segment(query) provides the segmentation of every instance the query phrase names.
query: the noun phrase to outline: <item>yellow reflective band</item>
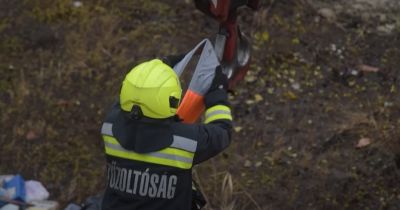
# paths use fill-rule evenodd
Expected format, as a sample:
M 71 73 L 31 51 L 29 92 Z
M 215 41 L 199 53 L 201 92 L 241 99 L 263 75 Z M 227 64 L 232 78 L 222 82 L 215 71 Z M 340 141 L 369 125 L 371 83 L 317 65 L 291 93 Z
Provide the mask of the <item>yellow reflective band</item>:
M 193 159 L 194 155 L 194 153 L 189 152 L 174 148 L 166 148 L 164 149 L 159 151 L 160 153 L 176 155 L 179 156 Z
M 229 107 L 224 105 L 217 105 L 207 109 L 207 110 L 205 114 L 205 122 L 206 124 L 216 120 L 219 120 L 223 119 L 228 120 L 232 120 L 231 112 Z
M 131 151 L 126 150 L 121 147 L 115 138 L 108 136 L 103 136 L 105 143 L 105 148 L 106 154 L 113 156 L 122 158 L 127 159 L 164 165 L 185 169 L 189 169 L 192 167 L 192 163 L 194 155 L 194 153 L 192 153 L 173 148 L 168 148 L 155 152 L 146 154 L 142 154 Z
M 106 154 L 113 156 L 122 158 L 127 159 L 139 161 L 146 162 L 174 167 L 185 169 L 189 169 L 193 166 L 192 165 L 191 163 L 186 163 L 178 161 L 172 160 L 156 157 L 146 155 L 138 154 L 139 153 L 121 151 L 106 147 Z
M 211 113 L 211 112 L 218 111 L 225 111 L 229 112 L 231 111 L 229 107 L 224 105 L 216 105 L 207 109 L 205 114 L 207 115 Z
M 104 135 L 103 134 L 103 139 L 104 141 L 109 143 L 112 144 L 119 145 L 118 141 L 114 138 L 110 136 Z
M 232 120 L 232 116 L 228 114 L 216 114 L 218 115 L 214 115 L 208 118 L 206 118 L 205 122 L 206 124 L 216 120 L 220 120 L 224 119 L 228 120 Z
M 180 149 L 172 148 L 166 148 L 164 149 L 159 151 L 157 151 L 161 153 L 175 155 L 187 158 L 189 158 L 193 159 L 194 155 L 194 153 L 188 152 Z M 104 141 L 111 144 L 120 146 L 120 145 L 116 139 L 112 137 L 104 135 L 103 134 Z

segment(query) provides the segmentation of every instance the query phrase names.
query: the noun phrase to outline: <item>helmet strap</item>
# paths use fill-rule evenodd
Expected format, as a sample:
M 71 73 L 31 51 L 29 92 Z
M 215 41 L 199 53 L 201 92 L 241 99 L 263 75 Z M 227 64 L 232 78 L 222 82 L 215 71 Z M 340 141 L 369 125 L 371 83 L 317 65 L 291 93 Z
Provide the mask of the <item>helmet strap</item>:
M 143 113 L 139 105 L 133 105 L 130 114 L 129 112 L 129 117 L 134 120 L 138 120 L 142 118 L 143 117 Z
M 179 99 L 173 96 L 170 96 L 169 99 L 170 108 L 174 108 L 177 109 L 179 105 Z

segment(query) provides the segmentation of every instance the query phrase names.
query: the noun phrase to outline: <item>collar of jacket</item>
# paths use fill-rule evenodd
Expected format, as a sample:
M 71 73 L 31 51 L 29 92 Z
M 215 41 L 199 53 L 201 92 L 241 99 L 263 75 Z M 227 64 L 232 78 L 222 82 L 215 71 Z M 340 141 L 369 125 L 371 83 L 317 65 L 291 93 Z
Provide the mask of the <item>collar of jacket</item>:
M 128 114 L 119 108 L 115 113 L 116 115 L 114 119 L 112 131 L 114 136 L 120 144 L 124 149 L 133 151 L 139 153 L 147 153 L 161 150 L 171 145 L 173 141 L 173 133 L 171 128 L 171 124 L 178 121 L 179 117 L 175 116 L 169 118 L 163 119 L 155 119 L 144 117 L 140 119 L 136 120 L 129 118 Z

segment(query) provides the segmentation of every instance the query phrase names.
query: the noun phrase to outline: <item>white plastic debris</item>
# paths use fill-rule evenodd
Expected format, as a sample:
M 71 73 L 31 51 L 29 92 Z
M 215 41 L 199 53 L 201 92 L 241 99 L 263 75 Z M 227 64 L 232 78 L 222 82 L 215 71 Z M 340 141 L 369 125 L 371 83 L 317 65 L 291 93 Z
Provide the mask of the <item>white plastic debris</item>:
M 81 210 L 82 208 L 82 207 L 74 203 L 72 203 L 68 205 L 64 210 Z
M 49 193 L 44 186 L 40 182 L 32 180 L 30 180 L 25 182 L 26 196 L 26 200 L 27 202 L 36 201 L 40 201 L 48 199 L 49 195 Z
M 14 176 L 12 175 L 0 175 L 0 187 L 1 187 L 4 181 L 8 181 Z
M 0 209 L 1 210 L 19 210 L 19 207 L 16 205 L 12 204 L 8 204 L 6 205 L 1 208 Z

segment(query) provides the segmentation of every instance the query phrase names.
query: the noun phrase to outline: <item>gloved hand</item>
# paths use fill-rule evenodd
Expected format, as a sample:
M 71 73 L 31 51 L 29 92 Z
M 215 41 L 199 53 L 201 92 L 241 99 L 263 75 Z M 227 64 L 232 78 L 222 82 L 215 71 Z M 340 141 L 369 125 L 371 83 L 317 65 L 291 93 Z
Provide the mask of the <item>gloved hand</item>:
M 159 59 L 161 60 L 166 64 L 170 66 L 172 68 L 184 58 L 186 54 L 182 54 L 178 55 L 170 55 L 162 57 Z
M 228 79 L 226 75 L 222 72 L 222 70 L 221 66 L 217 66 L 215 72 L 215 76 L 209 89 L 208 92 L 215 91 L 213 90 L 220 89 L 227 90 L 228 88 Z
M 205 95 L 204 101 L 206 108 L 209 108 L 216 105 L 229 105 L 228 100 L 227 90 L 228 86 L 228 79 L 226 75 L 222 72 L 222 67 L 218 66 L 215 71 L 215 76 L 208 91 Z

